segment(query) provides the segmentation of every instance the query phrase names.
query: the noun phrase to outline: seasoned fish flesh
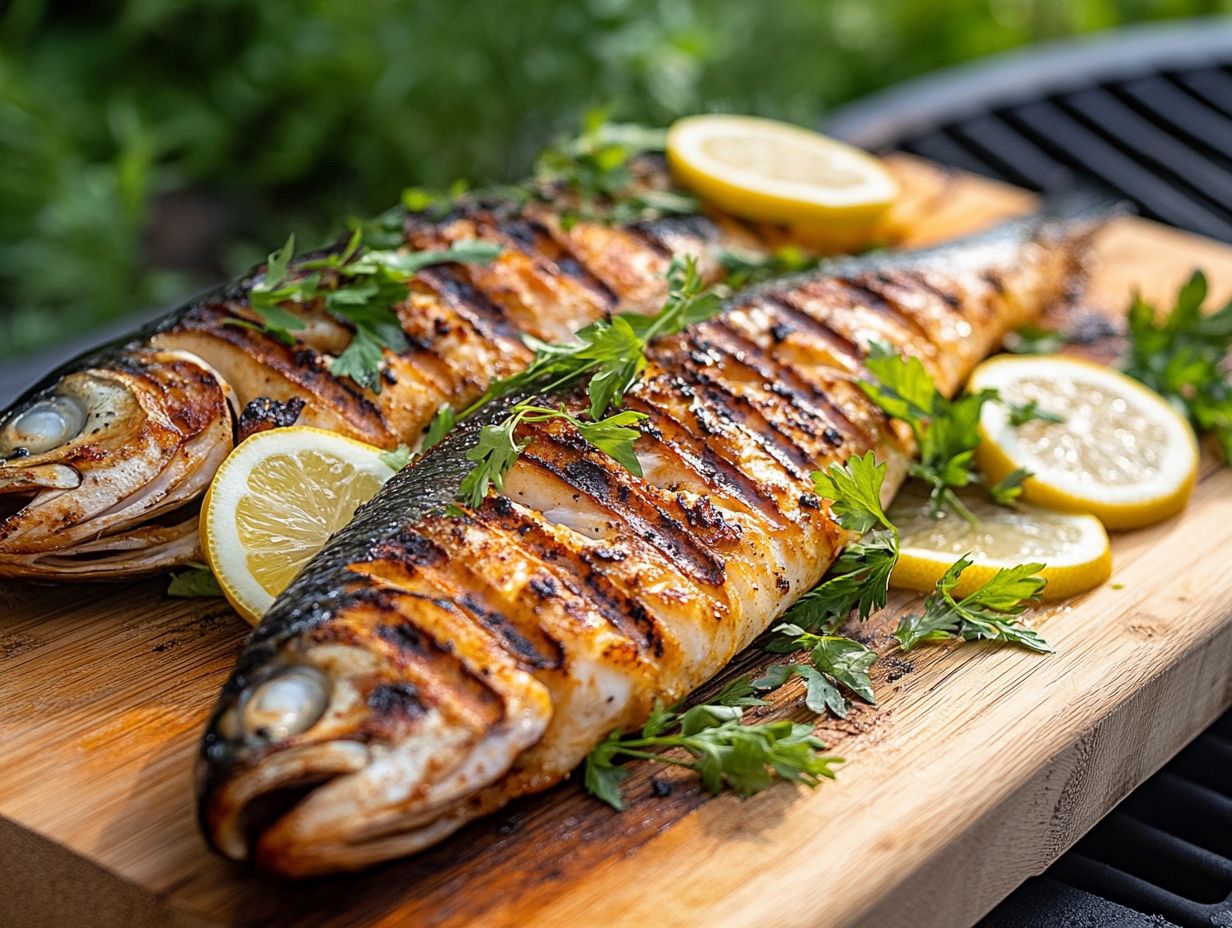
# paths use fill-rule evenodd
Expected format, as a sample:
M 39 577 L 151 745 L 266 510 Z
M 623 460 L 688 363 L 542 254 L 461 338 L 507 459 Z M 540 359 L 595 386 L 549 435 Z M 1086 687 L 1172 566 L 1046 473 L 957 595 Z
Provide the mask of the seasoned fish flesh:
M 135 335 L 68 364 L 0 413 L 0 576 L 105 580 L 157 571 L 198 558 L 197 517 L 200 499 L 223 458 L 247 431 L 295 422 L 328 429 L 386 448 L 415 443 L 440 404 L 463 405 L 483 391 L 492 378 L 514 373 L 531 359 L 523 334 L 553 343 L 609 312 L 654 312 L 665 298 L 664 274 L 673 257 L 695 256 L 708 281 L 721 276 L 720 253 L 729 248 L 765 254 L 765 241 L 749 228 L 721 217 L 683 216 L 615 226 L 596 221 L 563 221 L 570 203 L 565 195 L 558 203 L 465 197 L 441 220 L 410 212 L 401 226 L 406 250 L 426 251 L 473 239 L 500 246 L 502 252 L 487 264 L 451 263 L 423 269 L 410 283 L 406 298 L 393 309 L 410 345 L 403 351 L 384 350 L 378 392 L 330 372 L 330 364 L 353 338 L 353 327 L 316 305 L 285 304 L 302 322 L 292 345 L 236 322 L 255 322 L 250 297 L 264 270 L 203 296 Z M 641 183 L 664 186 L 667 175 L 648 166 Z
M 399 473 L 309 564 L 267 613 L 244 650 L 208 726 L 199 760 L 200 814 L 207 839 L 225 855 L 294 877 L 354 869 L 425 848 L 474 818 L 563 779 L 608 732 L 642 724 L 657 698 L 671 704 L 707 680 L 819 579 L 848 539 L 813 492 L 811 471 L 871 449 L 888 464 L 887 494 L 900 484 L 913 452 L 909 436 L 889 422 L 856 387 L 870 343 L 879 340 L 921 359 L 942 389 L 952 393 L 1002 336 L 1063 295 L 1077 271 L 1091 225 L 1064 226 L 1037 219 L 1017 222 L 979 238 L 923 252 L 848 260 L 736 296 L 717 318 L 651 345 L 648 369 L 624 405 L 646 414 L 635 450 L 645 476 L 635 476 L 558 420 L 522 427 L 528 447 L 506 478 L 503 496 L 491 492 L 479 507 L 451 506 L 483 415 L 464 424 L 417 464 Z

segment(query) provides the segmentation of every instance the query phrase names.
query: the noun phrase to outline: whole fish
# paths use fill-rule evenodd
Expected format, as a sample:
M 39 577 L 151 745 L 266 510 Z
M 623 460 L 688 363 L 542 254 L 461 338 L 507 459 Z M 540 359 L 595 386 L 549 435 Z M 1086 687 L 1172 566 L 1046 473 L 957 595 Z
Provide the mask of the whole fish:
M 229 857 L 295 877 L 358 868 L 420 850 L 515 797 L 545 789 L 568 775 L 604 735 L 643 723 L 657 698 L 671 704 L 707 680 L 818 580 L 848 540 L 809 481 L 813 470 L 871 449 L 888 464 L 887 494 L 902 481 L 913 452 L 909 436 L 894 427 L 857 387 L 870 343 L 878 339 L 922 360 L 941 388 L 951 393 L 1005 334 L 1063 295 L 1076 273 L 1090 229 L 1034 220 L 1015 223 L 984 237 L 925 252 L 849 260 L 734 297 L 718 317 L 651 345 L 645 377 L 626 395 L 626 407 L 646 414 L 635 448 L 642 478 L 589 445 L 561 419 L 522 427 L 517 435 L 529 443 L 503 486 L 476 507 L 451 505 L 482 417 L 463 424 L 425 458 L 395 476 L 309 564 L 269 610 L 245 647 L 207 728 L 198 764 L 201 823 L 211 845 Z
M 296 422 L 332 430 L 387 448 L 416 441 L 440 404 L 462 405 L 482 392 L 491 379 L 521 369 L 532 357 L 521 336 L 556 342 L 608 312 L 655 312 L 665 297 L 664 273 L 673 257 L 695 255 L 707 281 L 721 277 L 720 255 L 729 248 L 765 255 L 765 241 L 752 228 L 722 217 L 676 216 L 619 225 L 590 220 L 565 221 L 574 203 L 564 190 L 553 201 L 465 197 L 441 220 L 422 212 L 406 214 L 401 231 L 406 250 L 435 250 L 470 239 L 500 245 L 501 253 L 488 264 L 445 264 L 417 273 L 395 313 L 410 345 L 405 351 L 384 351 L 378 392 L 330 372 L 330 361 L 348 346 L 354 329 L 318 306 L 285 305 L 302 321 L 292 344 L 239 323 L 256 321 L 249 294 L 264 278 L 261 270 L 185 305 L 136 335 L 80 358 L 49 376 L 0 414 L 0 576 L 102 580 L 157 571 L 198 558 L 197 515 L 201 496 L 227 453 L 248 431 Z M 662 165 L 642 159 L 637 183 L 651 189 L 668 186 Z

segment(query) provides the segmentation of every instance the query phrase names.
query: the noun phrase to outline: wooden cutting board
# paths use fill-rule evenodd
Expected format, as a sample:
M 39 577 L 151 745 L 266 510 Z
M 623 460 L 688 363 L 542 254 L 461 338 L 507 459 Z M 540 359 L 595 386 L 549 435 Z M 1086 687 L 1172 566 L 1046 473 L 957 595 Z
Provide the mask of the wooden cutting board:
M 859 632 L 885 654 L 873 673 L 880 707 L 857 706 L 847 721 L 825 721 L 819 732 L 846 761 L 836 779 L 811 792 L 783 784 L 749 800 L 705 797 L 687 775 L 639 768 L 627 786 L 631 809 L 618 815 L 569 784 L 520 802 L 417 857 L 354 876 L 291 885 L 247 872 L 208 853 L 195 827 L 192 776 L 197 737 L 248 627 L 218 601 L 169 601 L 159 580 L 111 587 L 0 585 L 0 926 L 461 926 L 936 926 L 970 925 L 1027 876 L 1039 872 L 1232 702 L 1232 470 L 1220 468 L 1208 448 L 1192 505 L 1181 517 L 1115 539 L 1113 582 L 1085 596 L 1041 611 L 1032 619 L 1059 652 L 1048 657 L 984 644 L 895 652 L 886 633 L 915 599 L 901 595 Z M 1166 299 L 1196 264 L 1206 268 L 1220 297 L 1232 290 L 1232 249 L 1139 220 L 1124 219 L 1102 232 L 1085 307 L 1123 308 L 1133 287 Z M 916 241 L 940 240 L 1030 205 L 1024 193 L 911 162 L 898 163 L 912 196 L 906 220 Z M 788 687 L 772 711 L 805 719 L 799 690 Z M 766 658 L 754 647 L 729 672 L 763 666 Z

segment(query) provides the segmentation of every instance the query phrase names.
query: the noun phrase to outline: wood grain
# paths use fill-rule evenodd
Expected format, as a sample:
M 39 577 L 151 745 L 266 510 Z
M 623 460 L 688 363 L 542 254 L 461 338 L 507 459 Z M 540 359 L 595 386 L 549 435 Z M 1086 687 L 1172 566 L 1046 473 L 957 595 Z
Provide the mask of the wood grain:
M 874 673 L 881 706 L 857 708 L 845 722 L 828 721 L 820 733 L 846 760 L 836 781 L 811 792 L 782 786 L 749 800 L 705 797 L 687 775 L 638 767 L 628 786 L 631 810 L 617 815 L 568 784 L 477 822 L 426 854 L 361 875 L 292 886 L 248 873 L 207 853 L 194 822 L 191 770 L 200 726 L 248 628 L 221 604 L 164 599 L 159 581 L 115 587 L 0 585 L 0 926 L 357 926 L 560 925 L 959 926 L 973 922 L 1025 877 L 1038 872 L 1232 702 L 1232 477 L 1207 453 L 1193 504 L 1180 518 L 1114 539 L 1115 583 L 1039 614 L 1035 621 L 1059 653 L 1045 657 L 981 644 L 896 653 L 887 632 L 914 599 L 901 595 L 857 632 L 884 654 Z M 1232 288 L 1232 249 L 1137 220 L 1118 220 L 1100 236 L 1093 279 L 1078 313 L 1123 306 L 1134 286 L 1155 297 L 1169 296 L 1195 263 L 1205 266 L 1221 296 Z M 1026 208 L 1030 199 L 1019 192 L 905 160 L 895 165 L 911 195 L 898 219 L 913 242 L 938 241 Z M 767 713 L 807 718 L 798 688 L 787 687 Z M 737 659 L 727 676 L 767 663 L 756 647 Z

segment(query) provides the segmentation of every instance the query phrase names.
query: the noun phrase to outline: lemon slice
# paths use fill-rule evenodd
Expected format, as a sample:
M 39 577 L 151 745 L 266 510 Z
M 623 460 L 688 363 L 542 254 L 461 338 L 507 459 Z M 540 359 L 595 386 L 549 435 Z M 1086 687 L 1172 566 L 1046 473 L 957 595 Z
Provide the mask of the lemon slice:
M 1064 417 L 1062 424 L 1035 420 L 1014 428 L 1003 405 L 986 403 L 981 416 L 977 461 L 989 480 L 999 480 L 1015 468 L 1026 468 L 1034 474 L 1024 482 L 1023 499 L 1053 509 L 1094 514 L 1110 529 L 1129 529 L 1153 523 L 1179 512 L 1188 501 L 1198 468 L 1198 445 L 1188 422 L 1156 393 L 1111 368 L 1064 356 L 1004 356 L 982 363 L 970 377 L 970 390 L 994 388 L 1007 400 L 1019 403 L 1036 401 L 1040 408 Z
M 798 126 L 762 118 L 721 115 L 686 116 L 672 125 L 667 133 L 667 153 L 671 169 L 679 181 L 720 210 L 748 219 L 787 224 L 795 236 L 811 247 L 853 247 L 871 240 L 898 191 L 896 181 L 878 160 L 859 149 Z
M 205 558 L 231 605 L 247 620 L 255 624 L 310 557 L 321 548 L 329 536 L 349 522 L 358 506 L 371 498 L 394 471 L 380 459 L 381 449 L 321 429 L 291 426 L 257 433 L 241 443 L 225 460 L 207 491 L 202 507 L 201 538 Z
M 1026 505 L 1010 509 L 973 496 L 962 498 L 978 521 L 975 525 L 948 510 L 933 516 L 926 496 L 908 490 L 898 495 L 888 515 L 900 532 L 900 557 L 891 577 L 893 587 L 931 593 L 939 577 L 960 557 L 968 554 L 973 562 L 961 575 L 955 594 L 963 597 L 988 580 L 998 569 L 1035 561 L 1046 564 L 1039 574 L 1048 581 L 1042 595 L 1046 599 L 1061 599 L 1088 590 L 1107 580 L 1111 572 L 1111 554 L 1108 535 L 1100 521 L 1092 516 L 1057 512 Z

